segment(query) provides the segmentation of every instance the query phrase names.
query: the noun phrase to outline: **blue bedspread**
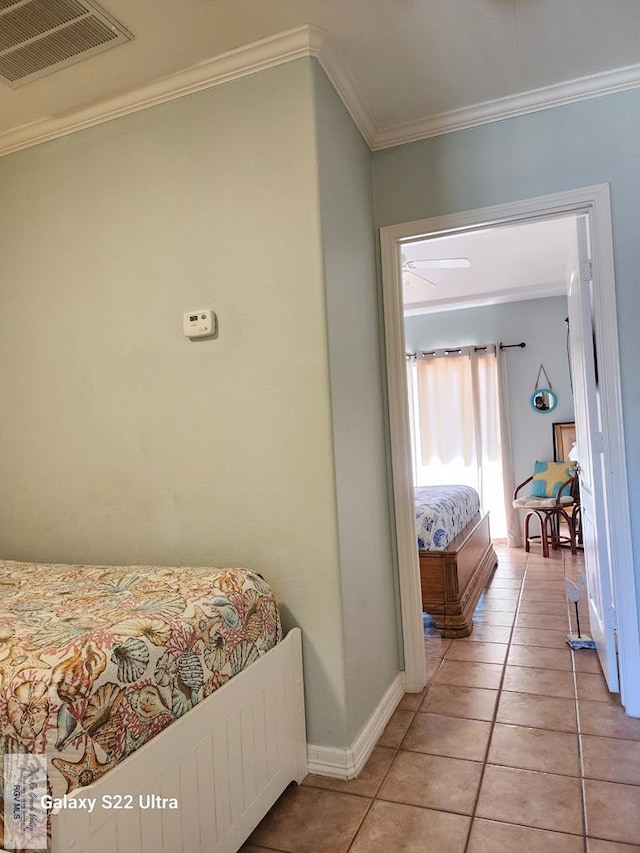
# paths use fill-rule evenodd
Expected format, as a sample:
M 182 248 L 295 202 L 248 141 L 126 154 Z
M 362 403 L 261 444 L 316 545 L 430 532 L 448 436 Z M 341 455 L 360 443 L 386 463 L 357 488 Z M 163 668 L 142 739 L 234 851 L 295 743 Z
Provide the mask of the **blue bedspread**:
M 450 542 L 480 510 L 480 500 L 477 491 L 471 487 L 460 485 L 423 486 L 415 489 L 415 502 L 416 530 L 419 548 L 429 550 L 444 550 Z

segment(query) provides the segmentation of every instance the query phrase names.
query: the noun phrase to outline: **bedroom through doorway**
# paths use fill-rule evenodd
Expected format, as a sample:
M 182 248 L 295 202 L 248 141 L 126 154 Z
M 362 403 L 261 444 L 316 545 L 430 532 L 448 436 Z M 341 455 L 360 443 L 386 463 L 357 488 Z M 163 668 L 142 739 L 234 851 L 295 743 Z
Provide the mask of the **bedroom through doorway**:
M 421 690 L 427 676 L 422 652 L 423 632 L 415 522 L 405 353 L 412 347 L 405 334 L 402 275 L 411 261 L 406 254 L 408 245 L 471 235 L 491 229 L 528 225 L 567 218 L 576 224 L 570 267 L 565 270 L 564 285 L 569 296 L 570 333 L 572 365 L 580 381 L 574 384 L 577 426 L 586 430 L 578 439 L 586 464 L 579 467 L 580 486 L 596 496 L 592 474 L 602 478 L 601 501 L 595 503 L 589 544 L 584 542 L 591 619 L 604 629 L 596 642 L 601 661 L 607 656 L 619 663 L 622 702 L 632 715 L 640 713 L 640 689 L 633 679 L 633 670 L 640 657 L 640 638 L 637 615 L 632 606 L 635 596 L 623 422 L 620 400 L 620 373 L 609 186 L 601 185 L 381 228 L 384 321 L 393 483 L 406 684 L 409 692 Z M 500 295 L 484 292 L 475 308 L 513 302 L 514 294 Z M 521 381 L 519 390 L 532 405 L 539 372 Z M 611 690 L 617 689 L 617 672 L 603 666 Z M 514 300 L 531 307 L 531 320 L 541 297 Z M 521 407 L 519 411 L 545 419 L 553 417 L 553 411 L 535 413 Z M 527 475 L 538 454 L 529 446 Z M 430 313 L 441 314 L 451 307 L 431 306 Z M 449 251 L 440 261 L 467 256 Z M 533 329 L 548 330 L 538 316 Z M 451 334 L 440 316 L 437 327 Z M 509 386 L 516 382 L 509 362 Z M 514 446 L 514 483 L 518 476 Z M 597 375 L 594 366 L 594 349 L 598 356 Z M 448 335 L 443 347 L 454 346 Z M 511 337 L 502 343 L 518 343 Z
M 565 319 L 567 315 L 566 272 L 575 226 L 575 216 L 405 242 L 402 247 L 402 289 L 407 368 L 408 409 L 421 596 L 425 625 L 438 630 L 443 638 L 467 637 L 473 630 L 474 610 L 498 561 L 493 542 L 522 548 L 521 519 L 512 504 L 514 488 L 529 477 L 537 460 L 552 460 L 554 412 L 566 422 L 574 420 Z M 529 404 L 535 388 L 546 387 L 554 406 L 541 409 Z
M 535 460 L 553 460 L 553 423 L 575 421 L 569 368 L 566 281 L 567 259 L 575 227 L 575 216 L 485 229 L 402 244 L 402 287 L 413 483 L 415 487 L 463 484 L 478 490 L 483 511 L 489 512 L 492 538 L 516 547 L 522 544 L 519 519 L 511 506 L 514 487 L 531 474 Z M 537 410 L 529 404 L 541 366 L 545 384 L 552 384 L 555 396 L 554 410 Z

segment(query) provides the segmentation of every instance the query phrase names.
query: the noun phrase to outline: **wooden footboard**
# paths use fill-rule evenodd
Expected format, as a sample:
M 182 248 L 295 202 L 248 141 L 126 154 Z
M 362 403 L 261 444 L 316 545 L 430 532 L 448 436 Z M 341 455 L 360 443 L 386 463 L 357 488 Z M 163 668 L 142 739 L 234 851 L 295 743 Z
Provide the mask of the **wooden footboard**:
M 471 633 L 473 624 L 473 613 L 479 597 L 497 563 L 497 556 L 491 542 L 488 514 L 478 514 L 443 551 L 419 550 L 419 557 L 423 608 L 433 619 L 442 636 L 448 638 L 464 637 Z

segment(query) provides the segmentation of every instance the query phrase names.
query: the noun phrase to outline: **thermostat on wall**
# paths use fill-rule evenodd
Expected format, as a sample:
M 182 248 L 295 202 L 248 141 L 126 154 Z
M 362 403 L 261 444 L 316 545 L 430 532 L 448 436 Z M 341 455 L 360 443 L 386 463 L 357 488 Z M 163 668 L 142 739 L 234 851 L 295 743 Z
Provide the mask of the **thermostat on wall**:
M 215 313 L 209 309 L 188 312 L 183 315 L 183 330 L 186 337 L 193 338 L 209 337 L 216 334 L 217 324 L 217 318 Z

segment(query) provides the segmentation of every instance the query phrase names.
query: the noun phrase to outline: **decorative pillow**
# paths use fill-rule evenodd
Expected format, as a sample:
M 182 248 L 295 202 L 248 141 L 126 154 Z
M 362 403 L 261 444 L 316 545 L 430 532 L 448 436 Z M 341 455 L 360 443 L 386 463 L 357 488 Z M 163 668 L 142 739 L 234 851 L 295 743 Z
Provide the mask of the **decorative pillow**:
M 538 497 L 557 497 L 561 485 L 570 478 L 569 472 L 576 464 L 570 461 L 552 462 L 536 461 L 531 489 L 531 496 Z M 568 495 L 569 491 L 569 486 L 564 490 L 563 494 Z

